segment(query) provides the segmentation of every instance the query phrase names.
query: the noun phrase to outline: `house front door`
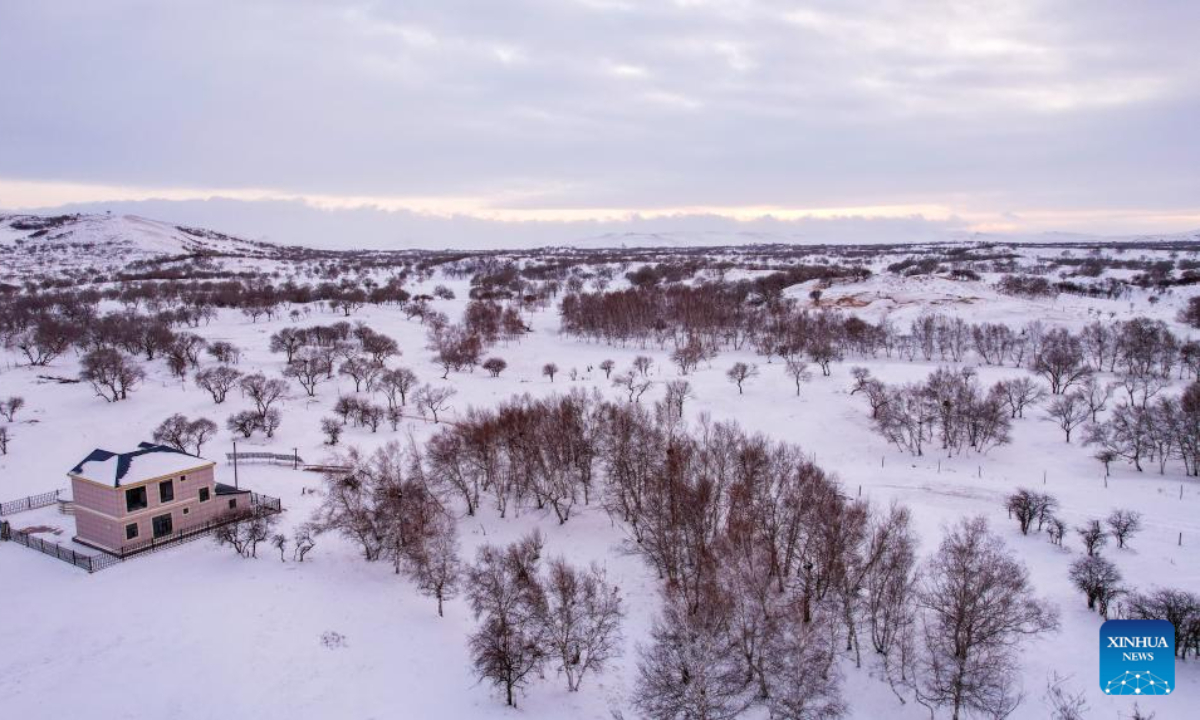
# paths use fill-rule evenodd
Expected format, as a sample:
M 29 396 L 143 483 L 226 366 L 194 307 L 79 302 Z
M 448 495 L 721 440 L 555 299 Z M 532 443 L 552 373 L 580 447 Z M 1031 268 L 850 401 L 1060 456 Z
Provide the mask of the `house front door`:
M 173 532 L 172 517 L 169 513 L 161 516 L 154 517 L 152 521 L 153 529 L 153 537 L 158 538 L 169 535 Z

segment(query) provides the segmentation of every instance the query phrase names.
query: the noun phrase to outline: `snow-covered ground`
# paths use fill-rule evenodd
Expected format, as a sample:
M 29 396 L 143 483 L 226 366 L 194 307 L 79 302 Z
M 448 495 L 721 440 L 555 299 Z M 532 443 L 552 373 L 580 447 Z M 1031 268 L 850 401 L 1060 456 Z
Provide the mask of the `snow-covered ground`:
M 90 574 L 12 544 L 0 544 L 0 573 L 6 589 L 0 633 L 0 707 L 10 717 L 33 718 L 424 718 L 518 717 L 596 719 L 638 715 L 626 702 L 636 675 L 637 651 L 659 606 L 657 579 L 641 560 L 623 550 L 624 533 L 599 507 L 589 507 L 560 526 L 551 514 L 529 511 L 503 520 L 488 510 L 459 524 L 465 558 L 481 543 L 504 543 L 537 526 L 545 534 L 547 554 L 600 562 L 626 598 L 624 656 L 603 673 L 587 677 L 579 694 L 551 674 L 530 687 L 514 712 L 472 674 L 465 639 L 474 622 L 462 598 L 447 603 L 446 616 L 385 563 L 366 563 L 349 543 L 327 534 L 304 563 L 282 562 L 264 545 L 257 560 L 243 560 L 206 539 Z M 1200 588 L 1200 484 L 1173 465 L 1165 475 L 1115 465 L 1107 483 L 1091 448 L 1063 442 L 1062 433 L 1036 411 L 1015 422 L 1012 443 L 982 455 L 912 457 L 889 445 L 871 429 L 865 401 L 849 395 L 851 365 L 862 364 L 886 382 L 924 378 L 937 364 L 882 359 L 834 364 L 832 377 L 815 376 L 798 397 L 780 362 L 770 365 L 748 352 L 725 352 L 690 376 L 697 397 L 685 409 L 692 420 L 702 413 L 802 445 L 851 492 L 883 505 L 895 499 L 911 507 L 926 553 L 935 547 L 943 526 L 965 516 L 983 514 L 1029 568 L 1036 588 L 1062 609 L 1062 630 L 1030 643 L 1022 654 L 1026 699 L 1014 717 L 1047 717 L 1041 696 L 1051 672 L 1070 675 L 1072 689 L 1086 691 L 1092 717 L 1113 718 L 1132 709 L 1132 701 L 1101 695 L 1097 678 L 1099 618 L 1065 577 L 1068 565 L 1082 553 L 1072 537 L 1062 550 L 1039 536 L 1022 537 L 1001 506 L 1005 494 L 1024 485 L 1055 494 L 1072 525 L 1123 507 L 1143 512 L 1147 525 L 1128 550 L 1106 550 L 1131 585 Z M 250 403 L 235 392 L 220 407 L 195 386 L 171 378 L 162 360 L 147 364 L 149 378 L 126 402 L 105 403 L 85 385 L 45 382 L 38 375 L 75 376 L 78 358 L 69 354 L 46 368 L 21 367 L 10 351 L 0 367 L 0 398 L 15 394 L 26 398 L 8 455 L 0 457 L 0 500 L 66 487 L 66 472 L 94 448 L 131 449 L 171 413 L 210 417 L 223 426 L 204 454 L 221 461 L 232 440 L 222 421 Z M 482 371 L 453 374 L 444 382 L 425 348 L 425 329 L 397 309 L 366 307 L 351 317 L 397 339 L 404 353 L 399 360 L 426 381 L 455 387 L 452 415 L 521 393 L 547 394 L 584 386 L 618 397 L 595 366 L 608 357 L 625 369 L 637 354 L 653 356 L 655 381 L 676 377 L 664 350 L 596 345 L 560 335 L 554 308 L 532 316 L 533 331 L 519 343 L 493 348 L 510 366 L 498 379 Z M 877 277 L 860 285 L 831 287 L 822 302 L 855 296 L 865 317 L 888 312 L 904 324 L 935 299 L 939 311 L 959 310 L 974 320 L 1081 324 L 1099 312 L 1125 315 L 1134 310 L 1171 320 L 1173 309 L 1105 300 L 1018 301 L 988 291 L 985 285 Z M 297 391 L 285 404 L 283 425 L 273 440 L 239 441 L 239 450 L 292 451 L 316 462 L 328 454 L 317 425 L 339 394 L 353 391 L 351 380 L 322 383 L 314 400 Z M 307 520 L 317 501 L 319 475 L 273 466 L 242 466 L 241 485 L 283 499 L 285 530 Z M 254 323 L 237 313 L 227 312 L 198 331 L 209 340 L 229 340 L 245 349 L 241 369 L 260 368 L 277 377 L 284 359 L 267 351 L 269 334 L 294 323 L 286 318 Z M 860 669 L 844 663 L 845 692 L 855 718 L 925 718 L 923 707 L 899 702 L 870 661 Z M 1162 719 L 1195 717 L 1200 675 L 1194 663 L 1178 663 L 1177 697 L 1142 704 Z M 428 438 L 434 426 L 410 418 L 397 431 L 349 429 L 341 444 L 374 448 L 392 439 Z M 736 360 L 758 363 L 761 372 L 740 396 L 724 372 Z M 447 282 L 459 298 L 434 304 L 455 319 L 466 305 L 467 283 Z M 985 385 L 1023 370 L 980 367 Z M 541 376 L 540 367 L 551 360 L 563 370 L 553 382 Z M 314 313 L 301 324 L 332 323 L 341 315 Z M 217 481 L 231 482 L 231 469 L 221 463 Z M 330 631 L 344 636 L 344 643 L 322 642 Z

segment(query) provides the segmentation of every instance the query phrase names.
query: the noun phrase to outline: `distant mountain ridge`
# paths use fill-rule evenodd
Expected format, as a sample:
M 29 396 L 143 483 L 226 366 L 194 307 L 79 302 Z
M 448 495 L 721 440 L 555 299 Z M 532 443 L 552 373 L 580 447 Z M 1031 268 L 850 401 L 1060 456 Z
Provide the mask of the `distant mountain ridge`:
M 10 214 L 0 216 L 0 273 L 15 278 L 28 271 L 64 270 L 95 268 L 99 273 L 123 268 L 135 263 L 185 256 L 229 256 L 259 258 L 276 257 L 282 248 L 265 242 L 250 240 L 206 229 L 181 226 L 132 215 L 88 214 L 44 215 Z

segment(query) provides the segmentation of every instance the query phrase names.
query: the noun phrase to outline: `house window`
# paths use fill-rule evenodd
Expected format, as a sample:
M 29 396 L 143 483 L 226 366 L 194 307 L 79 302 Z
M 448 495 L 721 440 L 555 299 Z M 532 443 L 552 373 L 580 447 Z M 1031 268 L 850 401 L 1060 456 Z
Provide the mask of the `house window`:
M 160 498 L 160 502 L 165 503 L 173 501 L 174 495 L 173 485 L 172 481 L 169 480 L 159 483 Z
M 125 530 L 126 540 L 132 540 L 137 538 L 139 533 L 138 524 L 136 523 L 126 524 Z
M 161 516 L 154 517 L 152 522 L 153 526 L 153 534 L 154 538 L 158 538 L 171 534 L 173 530 L 172 517 L 169 513 Z
M 144 509 L 148 506 L 146 487 L 141 486 L 126 490 L 126 498 L 127 512 L 131 512 Z
M 184 515 L 188 515 L 190 512 L 190 508 L 184 507 L 182 513 Z
M 180 482 L 186 482 L 186 475 L 181 475 L 180 478 Z
M 210 498 L 210 493 L 209 488 L 205 487 L 199 488 L 199 502 L 207 502 Z
M 230 499 L 228 503 L 228 508 L 230 509 L 234 509 L 237 507 L 237 503 L 236 499 Z

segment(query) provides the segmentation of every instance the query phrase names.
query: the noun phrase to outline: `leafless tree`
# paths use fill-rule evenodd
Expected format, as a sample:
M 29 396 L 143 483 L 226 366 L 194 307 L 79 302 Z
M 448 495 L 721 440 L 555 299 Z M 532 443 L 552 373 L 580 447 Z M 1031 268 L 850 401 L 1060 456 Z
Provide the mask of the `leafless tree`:
M 192 451 L 198 457 L 201 453 L 203 444 L 218 431 L 218 427 L 214 422 L 206 418 L 199 418 L 190 421 L 186 416 L 177 413 L 164 420 L 153 433 L 154 442 L 165 444 L 185 452 Z
M 553 382 L 555 376 L 559 370 L 558 366 L 554 363 L 546 363 L 542 369 L 542 375 L 550 378 L 551 382 Z
M 1071 392 L 1057 396 L 1047 407 L 1048 418 L 1052 420 L 1064 431 L 1066 442 L 1070 442 L 1072 431 L 1091 417 L 1091 413 L 1086 400 L 1081 393 Z
M 643 377 L 647 376 L 650 368 L 653 364 L 653 360 L 649 356 L 639 355 L 634 358 L 633 365 L 634 369 Z
M 1023 418 L 1024 408 L 1038 405 L 1046 396 L 1046 391 L 1040 384 L 1031 378 L 1022 377 L 1014 379 L 1000 381 L 993 387 L 993 392 L 1003 399 L 1009 408 L 1013 419 Z
M 444 602 L 455 597 L 460 587 L 463 571 L 458 552 L 458 541 L 454 519 L 441 515 L 434 524 L 434 529 L 414 554 L 412 563 L 413 569 L 412 573 L 421 592 L 436 599 L 438 616 L 444 617 Z
M 262 418 L 271 409 L 275 402 L 286 397 L 288 388 L 287 383 L 279 379 L 269 379 L 259 372 L 241 378 L 240 385 L 244 393 L 255 402 L 257 414 Z
M 242 376 L 241 372 L 226 365 L 201 369 L 195 374 L 194 379 L 196 385 L 210 393 L 215 403 L 220 404 L 224 402 L 228 393 L 238 382 Z
M 1027 535 L 1032 527 L 1035 520 L 1038 524 L 1038 530 L 1042 530 L 1042 525 L 1051 517 L 1058 504 L 1055 498 L 1047 494 L 1021 488 L 1006 498 L 1006 507 L 1011 517 L 1015 517 L 1019 524 L 1022 534 Z
M 23 397 L 17 396 L 11 396 L 0 403 L 0 416 L 4 417 L 9 422 L 14 422 L 16 413 L 25 406 L 25 401 Z
M 302 387 L 309 397 L 315 397 L 317 387 L 321 381 L 327 378 L 327 360 L 320 348 L 312 347 L 305 347 L 295 354 L 283 372 L 283 376 L 294 378 Z
M 1087 522 L 1085 525 L 1076 527 L 1076 531 L 1080 538 L 1089 557 L 1097 557 L 1100 549 L 1106 544 L 1107 540 L 1106 534 L 1101 525 L 1100 521 L 1094 519 Z
M 542 667 L 547 654 L 544 626 L 538 621 L 546 602 L 537 571 L 541 548 L 540 538 L 528 537 L 504 549 L 484 545 L 479 549 L 475 564 L 469 568 L 467 575 L 467 595 L 476 619 L 480 624 L 468 641 L 475 670 L 480 678 L 503 690 L 507 705 L 516 707 L 516 695 Z
M 966 519 L 949 529 L 940 547 L 927 566 L 919 593 L 919 605 L 922 610 L 923 655 L 920 660 L 918 699 L 931 707 L 948 707 L 954 719 L 969 713 L 1004 718 L 1021 702 L 1020 692 L 1013 687 L 1013 679 L 1019 675 L 1015 651 L 1019 639 L 1057 629 L 1057 614 L 1052 606 L 1034 597 L 1026 568 L 1014 558 L 1001 540 L 989 531 L 983 518 Z
M 1088 377 L 1080 387 L 1079 393 L 1085 402 L 1089 411 L 1091 423 L 1096 423 L 1098 419 L 1098 414 L 1106 409 L 1108 401 L 1112 398 L 1115 386 L 1101 382 L 1093 375 Z
M 1107 605 L 1120 589 L 1122 578 L 1120 571 L 1113 563 L 1099 556 L 1088 556 L 1077 560 L 1070 566 L 1069 577 L 1071 581 L 1086 597 L 1088 610 L 1099 610 L 1107 616 Z
M 219 363 L 224 364 L 237 364 L 240 360 L 242 351 L 233 344 L 227 341 L 216 341 L 208 344 L 207 351 L 210 356 Z
M 260 417 L 258 413 L 254 411 L 247 410 L 236 413 L 227 418 L 226 427 L 232 432 L 240 433 L 244 438 L 250 438 L 253 434 L 260 426 Z
M 626 392 L 630 403 L 638 402 L 640 398 L 652 385 L 652 381 L 644 379 L 639 379 L 637 375 L 632 372 L 627 372 L 617 375 L 612 381 L 613 386 L 620 388 Z
M 339 367 L 339 374 L 350 377 L 353 381 L 355 386 L 355 392 L 359 392 L 364 389 L 371 390 L 381 371 L 381 366 L 367 358 L 359 356 L 352 356 L 344 361 Z
M 415 387 L 418 381 L 416 374 L 411 369 L 401 367 L 382 372 L 377 380 L 376 388 L 385 395 L 389 408 L 406 405 L 408 393 Z
M 325 417 L 321 419 L 320 424 L 321 430 L 326 438 L 325 444 L 330 445 L 337 445 L 343 430 L 343 423 L 334 418 Z
M 611 373 L 615 366 L 615 362 L 610 359 L 606 359 L 599 363 L 599 368 L 604 371 L 607 380 L 611 377 Z
M 726 373 L 729 380 L 737 385 L 740 394 L 743 394 L 743 385 L 748 379 L 758 376 L 758 371 L 757 366 L 748 364 L 741 362 L 736 362 Z
M 1113 538 L 1117 540 L 1119 549 L 1125 549 L 1128 540 L 1142 528 L 1142 516 L 1140 512 L 1122 509 L 1116 509 L 1106 518 L 1106 523 Z
M 314 530 L 310 523 L 303 523 L 294 530 L 292 542 L 293 550 L 293 559 L 298 562 L 304 562 L 307 555 L 315 547 Z
M 728 606 L 717 602 L 706 603 L 691 613 L 682 598 L 669 596 L 664 604 L 662 616 L 654 622 L 650 635 L 650 645 L 642 648 L 638 665 L 638 678 L 632 701 L 643 717 L 655 720 L 732 720 L 742 714 L 752 703 L 745 670 L 730 639 Z
M 666 392 L 664 402 L 668 412 L 674 417 L 681 419 L 683 418 L 684 405 L 687 400 L 694 397 L 691 385 L 687 380 L 677 379 L 665 382 Z
M 1085 720 L 1089 706 L 1086 700 L 1086 695 L 1084 691 L 1074 692 L 1067 688 L 1066 684 L 1070 677 L 1062 677 L 1056 672 L 1048 679 L 1043 701 L 1050 711 L 1050 720 Z
M 98 348 L 87 353 L 81 360 L 80 378 L 89 382 L 97 395 L 111 402 L 127 399 L 128 395 L 145 377 L 144 371 L 133 359 L 112 348 Z
M 431 416 L 435 424 L 439 422 L 439 415 L 449 408 L 448 400 L 456 394 L 456 390 L 449 387 L 437 387 L 430 385 L 425 385 L 420 388 L 414 396 L 414 400 L 423 416 Z
M 594 564 L 589 570 L 578 570 L 559 557 L 550 563 L 544 584 L 546 601 L 541 613 L 541 620 L 545 627 L 546 644 L 567 681 L 568 691 L 577 691 L 586 672 L 603 670 L 606 663 L 620 654 L 622 607 L 617 588 L 608 583 L 602 570 Z
M 8 448 L 13 436 L 7 425 L 0 425 L 0 455 L 7 455 Z
M 811 380 L 811 374 L 808 370 L 808 364 L 796 356 L 790 356 L 785 359 L 785 368 L 788 375 L 793 379 L 796 389 L 797 396 L 800 396 L 801 385 Z
M 498 357 L 490 357 L 481 366 L 490 373 L 493 378 L 498 377 L 507 367 L 507 362 Z
M 217 544 L 221 546 L 228 545 L 232 546 L 235 552 L 244 558 L 257 558 L 257 546 L 271 537 L 279 516 L 275 514 L 244 514 L 218 527 L 214 534 Z
M 1051 393 L 1056 395 L 1064 393 L 1073 385 L 1084 381 L 1093 372 L 1084 360 L 1081 342 L 1065 329 L 1057 328 L 1046 333 L 1042 340 L 1040 350 L 1034 358 L 1032 368 L 1037 373 L 1043 376 L 1050 384 Z

